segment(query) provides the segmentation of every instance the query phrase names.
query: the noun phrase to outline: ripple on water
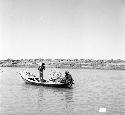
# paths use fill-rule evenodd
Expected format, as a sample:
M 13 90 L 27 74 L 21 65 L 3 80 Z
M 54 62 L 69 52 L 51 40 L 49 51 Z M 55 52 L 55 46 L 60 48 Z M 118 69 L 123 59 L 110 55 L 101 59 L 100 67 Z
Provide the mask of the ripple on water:
M 123 71 L 113 71 L 91 70 L 81 70 L 77 69 L 73 70 L 69 70 L 73 76 L 75 83 L 73 87 L 74 88 L 69 89 L 61 88 L 53 88 L 37 86 L 28 85 L 24 83 L 20 76 L 16 74 L 16 70 L 21 70 L 21 68 L 4 68 L 4 75 L 3 72 L 0 76 L 1 80 L 0 86 L 1 98 L 1 114 L 35 114 L 40 115 L 42 114 L 47 115 L 51 114 L 52 115 L 82 115 L 80 114 L 89 115 L 100 115 L 99 111 L 101 107 L 102 108 L 106 108 L 106 112 L 104 112 L 110 115 L 124 115 L 125 111 L 125 76 L 124 78 L 125 74 Z M 32 68 L 28 69 L 27 67 L 27 70 L 37 75 L 38 75 L 38 72 L 36 68 Z M 47 69 L 45 74 L 47 75 L 47 73 L 52 69 Z M 62 72 L 65 70 L 61 70 Z

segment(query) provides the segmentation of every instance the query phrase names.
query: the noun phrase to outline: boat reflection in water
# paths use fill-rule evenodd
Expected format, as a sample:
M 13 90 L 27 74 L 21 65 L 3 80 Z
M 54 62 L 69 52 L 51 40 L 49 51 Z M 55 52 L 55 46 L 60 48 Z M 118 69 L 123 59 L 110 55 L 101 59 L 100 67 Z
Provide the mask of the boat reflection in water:
M 63 111 L 64 114 L 67 114 L 73 112 L 73 89 L 57 88 L 43 87 L 39 87 L 38 92 L 38 104 L 40 112 L 40 113 L 45 114 L 59 114 L 61 110 L 62 111 Z

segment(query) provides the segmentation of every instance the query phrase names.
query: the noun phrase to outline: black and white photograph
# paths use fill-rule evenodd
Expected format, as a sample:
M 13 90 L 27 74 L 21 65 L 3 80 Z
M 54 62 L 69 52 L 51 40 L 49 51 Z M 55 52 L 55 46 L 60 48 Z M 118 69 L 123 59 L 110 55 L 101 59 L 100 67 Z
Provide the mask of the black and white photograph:
M 125 0 L 0 0 L 0 115 L 125 115 Z

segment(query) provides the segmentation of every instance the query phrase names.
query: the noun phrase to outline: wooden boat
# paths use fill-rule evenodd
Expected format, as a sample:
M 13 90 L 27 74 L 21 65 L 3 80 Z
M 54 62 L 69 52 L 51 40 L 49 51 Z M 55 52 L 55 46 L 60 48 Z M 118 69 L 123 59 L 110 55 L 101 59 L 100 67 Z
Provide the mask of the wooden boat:
M 73 79 L 68 80 L 65 82 L 61 82 L 61 79 L 58 79 L 54 81 L 48 80 L 50 81 L 45 80 L 44 79 L 42 83 L 39 78 L 40 77 L 36 77 L 36 76 L 31 74 L 28 72 L 19 72 L 19 73 L 21 77 L 25 82 L 25 83 L 34 85 L 38 85 L 52 87 L 60 87 L 67 88 L 71 88 L 73 83 Z

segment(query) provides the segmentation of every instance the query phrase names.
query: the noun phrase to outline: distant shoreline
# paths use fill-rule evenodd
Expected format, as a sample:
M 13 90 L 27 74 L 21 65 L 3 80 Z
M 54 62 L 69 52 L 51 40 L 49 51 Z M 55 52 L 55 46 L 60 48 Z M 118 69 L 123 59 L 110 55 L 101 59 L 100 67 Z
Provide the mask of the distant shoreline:
M 113 71 L 117 70 L 120 71 L 124 71 L 125 69 L 112 69 L 104 68 L 106 69 L 96 68 L 57 68 L 51 67 L 47 67 L 45 68 L 56 69 L 70 69 L 68 70 L 72 69 L 76 69 L 77 71 L 77 69 L 84 70 L 115 70 Z M 24 69 L 28 68 L 32 68 L 37 69 L 37 67 L 13 67 L 15 66 L 12 67 L 8 66 L 4 67 L 6 66 L 0 68 L 23 68 L 21 69 L 26 68 Z
M 24 59 L 18 60 L 9 59 L 5 60 L 0 60 L 0 67 L 14 67 L 31 68 L 37 68 L 39 66 L 38 63 L 43 62 L 45 63 L 47 68 L 52 68 L 69 69 L 91 69 L 108 70 L 125 70 L 125 60 L 119 60 L 121 59 L 113 60 L 114 59 L 108 60 L 103 60 L 99 59 L 101 60 L 85 59 L 79 59 L 81 60 L 75 59 L 53 59 L 55 60 L 49 59 Z

